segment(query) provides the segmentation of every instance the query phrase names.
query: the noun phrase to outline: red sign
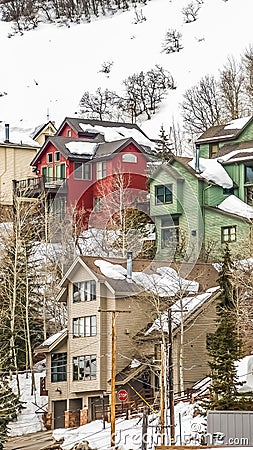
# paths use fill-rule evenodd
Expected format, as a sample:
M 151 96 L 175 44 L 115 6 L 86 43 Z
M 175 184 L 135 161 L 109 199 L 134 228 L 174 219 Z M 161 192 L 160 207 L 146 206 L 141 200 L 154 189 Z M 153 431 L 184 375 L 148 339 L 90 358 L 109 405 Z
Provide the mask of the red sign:
M 119 391 L 117 392 L 119 393 L 117 393 L 119 401 L 126 401 L 128 397 L 128 394 L 126 390 L 122 389 Z

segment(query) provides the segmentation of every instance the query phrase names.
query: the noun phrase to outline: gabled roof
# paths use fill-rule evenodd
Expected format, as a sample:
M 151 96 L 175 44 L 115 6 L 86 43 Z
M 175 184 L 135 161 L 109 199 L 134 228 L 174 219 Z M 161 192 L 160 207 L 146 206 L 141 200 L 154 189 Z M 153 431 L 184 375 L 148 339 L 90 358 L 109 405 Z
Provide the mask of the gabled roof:
M 196 144 L 207 143 L 218 141 L 223 141 L 235 139 L 239 136 L 242 132 L 253 120 L 253 116 L 249 116 L 243 118 L 232 120 L 225 124 L 211 127 L 207 130 L 196 140 Z
M 55 131 L 56 132 L 57 130 L 54 123 L 55 122 L 49 121 L 46 123 L 40 124 L 40 125 L 36 127 L 32 134 L 30 135 L 32 139 L 34 139 L 35 140 L 38 135 L 45 129 L 50 125 Z
M 139 144 L 132 138 L 128 138 L 106 143 L 97 142 L 94 139 L 76 138 L 57 136 L 50 136 L 31 162 L 31 166 L 35 165 L 48 145 L 51 144 L 68 160 L 83 161 L 108 159 L 113 158 L 114 154 L 118 153 L 129 145 L 132 144 L 142 153 L 148 158 L 150 154 L 146 153 L 147 148 Z M 70 151 L 71 146 L 74 148 Z M 77 150 L 77 145 L 80 149 Z M 82 143 L 82 150 L 81 148 Z
M 50 352 L 55 348 L 67 338 L 68 332 L 67 327 L 59 332 L 53 335 L 48 338 L 39 346 L 35 349 L 36 354 L 41 353 L 46 353 Z
M 174 178 L 179 181 L 184 181 L 184 178 L 170 163 L 166 164 L 162 163 L 164 164 L 160 164 L 156 170 L 152 173 L 151 177 L 151 181 L 155 179 L 158 175 L 160 172 L 164 171 L 166 172 Z
M 100 126 L 107 128 L 115 128 L 122 127 L 128 129 L 134 129 L 138 131 L 144 135 L 148 139 L 149 139 L 147 135 L 140 129 L 138 125 L 130 123 L 123 122 L 105 121 L 94 119 L 87 119 L 75 117 L 74 118 L 66 117 L 61 124 L 58 129 L 57 133 L 58 135 L 67 123 L 80 137 L 88 132 L 85 132 L 85 128 L 91 131 L 91 127 Z M 81 124 L 85 126 L 87 125 L 87 127 L 82 127 Z

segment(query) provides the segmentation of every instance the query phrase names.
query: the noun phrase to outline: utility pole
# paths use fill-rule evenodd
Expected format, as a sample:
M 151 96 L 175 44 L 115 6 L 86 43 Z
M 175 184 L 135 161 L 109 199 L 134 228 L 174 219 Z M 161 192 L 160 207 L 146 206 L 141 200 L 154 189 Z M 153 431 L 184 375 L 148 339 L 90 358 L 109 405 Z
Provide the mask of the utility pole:
M 163 342 L 161 344 L 161 366 L 160 387 L 160 424 L 161 432 L 160 430 L 161 437 L 161 441 L 160 445 L 165 445 L 165 424 L 164 420 L 165 410 L 165 379 L 164 375 L 165 371 L 165 346 Z
M 112 352 L 111 361 L 111 399 L 110 412 L 111 432 L 111 444 L 110 442 L 111 447 L 115 447 L 115 417 L 116 395 L 116 390 L 115 386 L 116 376 L 116 313 L 131 313 L 131 310 L 101 310 L 99 307 L 98 311 L 101 312 L 112 313 L 112 321 L 111 332 L 112 336 L 111 345 L 111 354 Z
M 170 445 L 175 445 L 175 425 L 174 404 L 174 390 L 173 381 L 174 383 L 173 376 L 173 357 L 172 353 L 173 347 L 172 325 L 171 309 L 170 307 L 168 310 L 168 338 L 169 342 L 168 351 L 169 352 L 168 357 L 168 361 L 169 393 L 169 398 L 170 420 Z

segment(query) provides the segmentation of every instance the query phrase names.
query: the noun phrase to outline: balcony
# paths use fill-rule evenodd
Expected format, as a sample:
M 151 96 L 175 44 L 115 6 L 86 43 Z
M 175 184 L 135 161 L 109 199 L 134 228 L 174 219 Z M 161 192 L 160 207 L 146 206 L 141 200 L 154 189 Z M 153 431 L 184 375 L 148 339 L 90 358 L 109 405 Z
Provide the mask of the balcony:
M 17 197 L 30 198 L 36 198 L 42 193 L 56 194 L 60 189 L 60 193 L 65 194 L 68 192 L 68 188 L 66 179 L 59 179 L 51 177 L 38 177 L 34 178 L 30 178 L 18 181 L 13 179 L 13 187 L 14 193 Z

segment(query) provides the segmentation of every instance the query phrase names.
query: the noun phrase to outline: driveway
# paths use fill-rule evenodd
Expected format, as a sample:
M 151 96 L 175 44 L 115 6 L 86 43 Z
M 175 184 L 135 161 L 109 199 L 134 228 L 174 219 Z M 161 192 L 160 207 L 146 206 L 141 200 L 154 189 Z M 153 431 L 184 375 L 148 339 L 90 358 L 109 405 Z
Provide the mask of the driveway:
M 30 434 L 22 436 L 14 437 L 9 438 L 4 447 L 4 450 L 41 450 L 54 443 L 55 442 L 52 437 L 52 431 L 44 431 Z

